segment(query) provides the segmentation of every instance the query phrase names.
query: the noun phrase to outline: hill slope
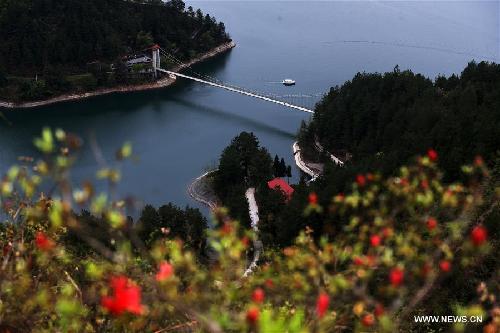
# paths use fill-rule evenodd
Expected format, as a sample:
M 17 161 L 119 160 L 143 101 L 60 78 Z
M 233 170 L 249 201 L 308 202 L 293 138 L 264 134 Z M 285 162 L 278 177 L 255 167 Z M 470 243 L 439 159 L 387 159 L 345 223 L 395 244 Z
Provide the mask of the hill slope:
M 223 23 L 219 23 L 212 17 L 190 7 L 186 9 L 184 3 L 180 0 L 164 2 L 158 0 L 142 1 L 105 0 L 4 0 L 0 3 L 0 92 L 0 98 L 27 100 L 38 99 L 63 92 L 68 82 L 55 82 L 67 76 L 92 72 L 89 68 L 89 63 L 102 62 L 101 72 L 109 72 L 109 65 L 124 55 L 139 51 L 156 42 L 182 60 L 189 59 L 229 40 Z M 37 75 L 41 78 L 43 87 L 29 87 L 34 85 L 33 80 Z M 94 72 L 94 78 L 83 77 L 89 82 L 102 81 Z M 97 84 L 113 84 L 117 82 L 97 82 Z M 29 78 L 28 83 L 20 78 Z
M 460 166 L 469 161 L 478 153 L 490 161 L 500 146 L 500 65 L 482 62 L 478 64 L 471 61 L 460 76 L 440 77 L 433 81 L 410 71 L 400 71 L 396 68 L 393 72 L 382 74 L 359 73 L 351 80 L 339 87 L 332 88 L 328 95 L 317 106 L 313 121 L 301 129 L 301 145 L 313 147 L 315 138 L 328 150 L 334 152 L 348 151 L 352 156 L 352 166 L 360 171 L 380 168 L 388 174 L 415 154 L 425 152 L 430 146 L 440 153 L 440 163 L 450 179 L 454 179 L 459 175 Z

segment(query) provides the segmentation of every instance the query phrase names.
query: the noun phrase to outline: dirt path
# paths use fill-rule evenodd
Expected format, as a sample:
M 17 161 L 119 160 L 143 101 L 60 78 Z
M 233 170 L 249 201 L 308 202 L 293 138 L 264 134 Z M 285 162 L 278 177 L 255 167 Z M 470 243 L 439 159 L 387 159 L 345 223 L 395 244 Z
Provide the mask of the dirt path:
M 263 250 L 263 246 L 262 242 L 258 239 L 259 230 L 258 226 L 259 222 L 259 212 L 257 203 L 255 197 L 255 188 L 248 188 L 245 194 L 248 203 L 250 219 L 251 219 L 251 226 L 255 233 L 256 237 L 253 243 L 254 249 L 254 256 L 252 261 L 243 275 L 243 277 L 247 277 L 257 268 L 259 259 L 261 254 Z

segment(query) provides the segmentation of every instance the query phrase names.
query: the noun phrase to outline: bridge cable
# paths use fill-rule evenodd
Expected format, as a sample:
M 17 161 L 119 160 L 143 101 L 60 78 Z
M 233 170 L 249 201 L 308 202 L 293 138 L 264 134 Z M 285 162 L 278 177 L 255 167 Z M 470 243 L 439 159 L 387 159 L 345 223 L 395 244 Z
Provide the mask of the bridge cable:
M 161 54 L 182 68 L 187 70 L 192 73 L 196 77 L 212 83 L 220 84 L 229 87 L 249 93 L 275 99 L 286 103 L 290 104 L 294 104 L 300 106 L 298 103 L 294 103 L 296 98 L 308 98 L 319 97 L 320 94 L 312 95 L 297 94 L 285 95 L 280 95 L 269 93 L 264 93 L 244 88 L 231 84 L 225 82 L 209 75 L 199 73 L 192 69 L 192 67 L 187 65 L 177 58 L 171 54 L 160 48 Z M 293 101 L 290 103 L 289 100 Z

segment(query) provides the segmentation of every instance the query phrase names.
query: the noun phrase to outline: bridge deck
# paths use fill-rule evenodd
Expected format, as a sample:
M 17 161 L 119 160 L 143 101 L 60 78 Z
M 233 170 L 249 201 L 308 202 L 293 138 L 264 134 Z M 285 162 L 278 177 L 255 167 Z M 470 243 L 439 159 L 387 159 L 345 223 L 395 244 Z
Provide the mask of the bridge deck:
M 236 88 L 227 86 L 225 85 L 212 82 L 182 74 L 174 72 L 159 68 L 157 70 L 171 75 L 188 79 L 198 82 L 230 91 L 238 93 L 244 95 L 256 98 L 270 102 L 301 111 L 309 113 L 314 113 L 314 111 L 306 108 L 281 101 L 264 96 L 251 92 Z

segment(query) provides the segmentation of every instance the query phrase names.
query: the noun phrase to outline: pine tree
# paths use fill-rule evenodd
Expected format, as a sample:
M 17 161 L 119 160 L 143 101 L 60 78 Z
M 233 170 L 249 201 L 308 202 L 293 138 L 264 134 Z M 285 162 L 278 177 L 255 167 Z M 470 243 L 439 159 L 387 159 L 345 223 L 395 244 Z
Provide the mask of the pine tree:
M 279 167 L 279 177 L 285 177 L 286 175 L 287 167 L 283 157 L 281 159 Z
M 289 180 L 292 176 L 292 169 L 290 165 L 288 165 L 286 171 L 286 175 L 288 179 L 287 179 L 289 183 Z
M 280 163 L 278 155 L 275 155 L 274 161 L 273 164 L 273 172 L 275 177 L 279 177 L 279 171 Z

